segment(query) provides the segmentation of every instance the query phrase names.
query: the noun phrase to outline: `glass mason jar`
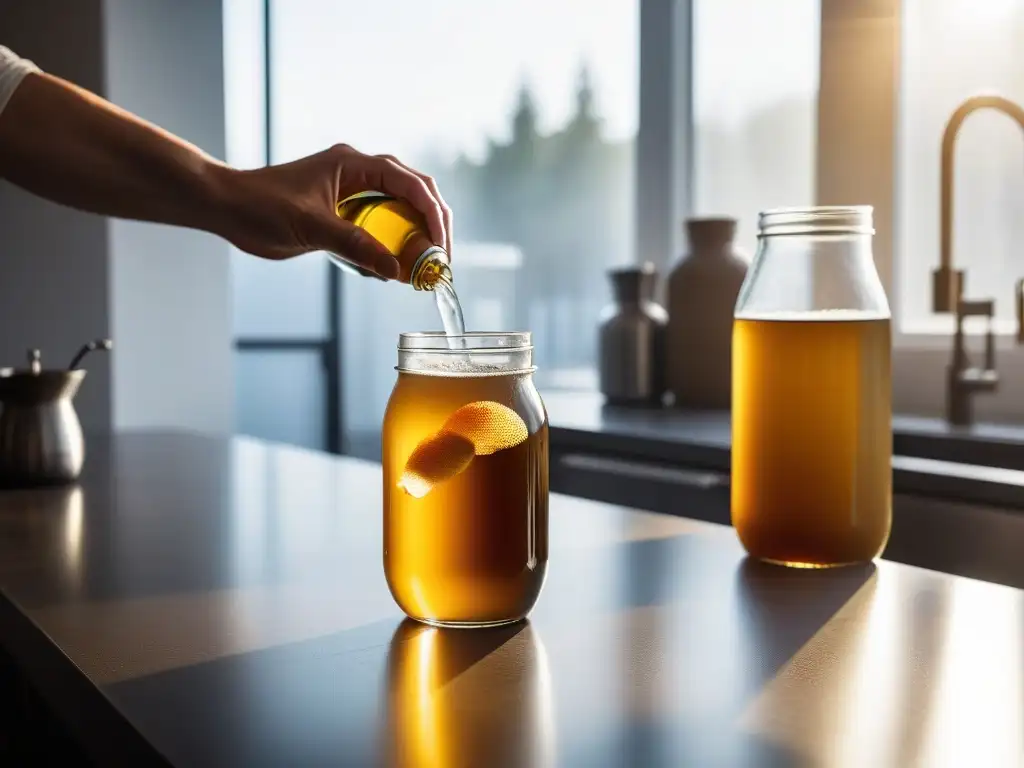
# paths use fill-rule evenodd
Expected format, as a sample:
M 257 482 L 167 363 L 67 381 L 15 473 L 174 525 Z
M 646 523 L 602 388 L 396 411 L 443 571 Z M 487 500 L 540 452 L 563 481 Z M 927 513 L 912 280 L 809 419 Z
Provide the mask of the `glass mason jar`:
M 738 536 L 750 555 L 767 561 L 799 567 L 828 567 L 873 560 L 884 550 L 891 528 L 891 358 L 890 309 L 873 260 L 871 206 L 771 210 L 759 216 L 759 247 L 737 300 L 733 337 L 732 452 L 731 515 Z
M 397 379 L 383 421 L 384 568 L 389 588 L 399 607 L 412 619 L 443 626 L 491 626 L 524 619 L 535 603 L 545 578 L 548 550 L 548 425 L 546 411 L 534 383 L 530 333 L 470 333 L 454 339 L 442 333 L 410 333 L 399 336 Z

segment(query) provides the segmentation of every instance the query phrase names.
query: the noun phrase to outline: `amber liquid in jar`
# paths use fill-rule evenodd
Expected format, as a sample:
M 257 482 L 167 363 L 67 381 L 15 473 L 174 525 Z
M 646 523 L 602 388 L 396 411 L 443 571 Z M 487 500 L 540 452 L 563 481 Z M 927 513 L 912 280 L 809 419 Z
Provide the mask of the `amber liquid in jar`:
M 891 527 L 891 457 L 890 320 L 852 311 L 823 312 L 735 319 L 733 343 L 732 521 L 740 540 L 752 557 L 792 566 L 824 567 L 869 561 L 883 552 Z
M 438 625 L 481 626 L 502 624 L 524 618 L 534 605 L 544 581 L 548 556 L 548 422 L 530 373 L 442 375 L 401 371 L 384 416 L 383 435 L 384 515 L 384 565 L 390 591 L 401 609 L 412 618 Z

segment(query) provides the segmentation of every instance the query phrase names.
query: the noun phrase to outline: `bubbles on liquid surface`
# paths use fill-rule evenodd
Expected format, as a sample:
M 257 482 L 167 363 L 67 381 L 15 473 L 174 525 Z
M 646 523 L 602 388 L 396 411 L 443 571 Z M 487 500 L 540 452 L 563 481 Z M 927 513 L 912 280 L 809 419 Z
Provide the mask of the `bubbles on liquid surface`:
M 404 368 L 425 375 L 460 377 L 468 376 L 479 377 L 508 375 L 519 372 L 516 366 L 506 358 L 493 362 L 488 362 L 472 359 L 470 354 L 460 355 L 445 354 L 443 359 L 435 352 L 427 351 L 421 354 L 409 353 L 404 364 Z

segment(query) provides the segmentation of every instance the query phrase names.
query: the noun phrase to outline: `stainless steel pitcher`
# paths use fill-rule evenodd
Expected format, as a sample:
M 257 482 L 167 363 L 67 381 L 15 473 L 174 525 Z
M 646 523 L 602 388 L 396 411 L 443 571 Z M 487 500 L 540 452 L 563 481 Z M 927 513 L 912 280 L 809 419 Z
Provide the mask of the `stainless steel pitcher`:
M 81 425 L 72 402 L 87 372 L 80 369 L 58 370 L 42 370 L 40 350 L 29 350 L 29 366 L 25 369 L 0 368 L 0 487 L 22 487 L 57 484 L 74 481 L 81 473 L 85 450 Z

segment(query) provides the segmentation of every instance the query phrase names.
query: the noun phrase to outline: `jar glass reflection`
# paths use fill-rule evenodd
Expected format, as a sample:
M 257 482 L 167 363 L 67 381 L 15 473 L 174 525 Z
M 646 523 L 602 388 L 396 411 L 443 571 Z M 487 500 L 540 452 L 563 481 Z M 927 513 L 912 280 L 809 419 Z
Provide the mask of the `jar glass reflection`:
M 417 767 L 467 765 L 554 766 L 552 695 L 549 667 L 542 642 L 529 622 L 470 632 L 429 626 L 407 619 L 397 629 L 390 644 L 387 666 L 387 712 L 383 730 L 388 765 Z

